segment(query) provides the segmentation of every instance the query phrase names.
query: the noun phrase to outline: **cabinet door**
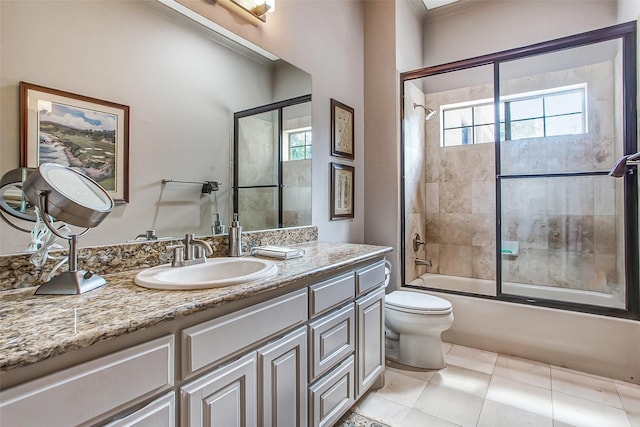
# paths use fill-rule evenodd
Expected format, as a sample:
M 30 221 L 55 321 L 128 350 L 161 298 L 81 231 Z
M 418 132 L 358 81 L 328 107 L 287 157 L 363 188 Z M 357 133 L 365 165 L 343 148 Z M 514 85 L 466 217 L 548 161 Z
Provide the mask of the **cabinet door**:
M 351 355 L 337 367 L 325 375 L 309 387 L 309 425 L 312 427 L 331 427 L 344 415 L 355 402 L 354 395 L 354 357 Z
M 384 288 L 380 288 L 356 300 L 358 344 L 357 347 L 357 363 L 356 370 L 357 374 L 356 383 L 356 400 L 364 393 L 384 370 Z
M 204 426 L 237 427 L 257 426 L 257 370 L 256 353 L 253 352 L 229 364 L 219 368 L 181 388 L 181 425 L 192 427 Z
M 259 425 L 265 427 L 305 427 L 307 418 L 307 337 L 306 328 L 303 327 L 258 350 L 258 363 L 260 368 L 259 385 L 260 394 Z
M 133 413 L 125 417 L 110 423 L 105 427 L 174 427 L 176 423 L 175 396 L 174 392 L 171 392 L 155 400 Z

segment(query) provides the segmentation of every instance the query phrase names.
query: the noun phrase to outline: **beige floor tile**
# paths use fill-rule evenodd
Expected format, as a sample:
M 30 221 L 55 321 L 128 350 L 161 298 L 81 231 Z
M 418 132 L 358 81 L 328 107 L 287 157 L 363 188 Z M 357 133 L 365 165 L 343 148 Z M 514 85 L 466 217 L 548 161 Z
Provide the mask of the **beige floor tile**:
M 493 374 L 494 375 L 544 388 L 551 389 L 551 369 L 550 365 L 544 363 L 531 361 L 524 359 L 503 355 L 498 355 Z
M 375 392 L 377 396 L 410 407 L 414 404 L 427 385 L 426 381 L 421 380 L 410 377 L 393 370 L 387 370 L 385 373 L 385 384 L 383 388 Z
M 601 427 L 605 426 L 618 427 L 627 427 L 631 426 L 629 419 L 623 410 L 589 400 L 555 391 L 553 391 L 553 412 L 554 420 L 567 424 L 582 427 Z
M 620 383 L 616 383 L 615 386 L 617 390 L 623 406 L 624 410 L 634 413 L 640 413 L 640 387 L 634 387 L 630 385 L 625 385 Z
M 552 418 L 553 415 L 551 390 L 500 377 L 493 376 L 487 394 L 486 399 L 545 417 Z
M 418 410 L 412 409 L 407 416 L 397 427 L 459 427 L 459 425 L 424 413 Z
M 435 373 L 431 379 L 429 384 L 435 384 L 440 385 L 482 398 L 486 396 L 491 377 L 490 375 L 481 372 L 463 368 L 453 365 L 448 365 L 447 367 Z
M 627 415 L 629 419 L 630 423 L 632 427 L 640 427 L 640 413 L 635 413 L 627 412 Z
M 553 427 L 553 419 L 545 417 L 516 408 L 488 400 L 485 400 L 478 422 L 477 427 Z
M 357 413 L 374 419 L 393 426 L 398 425 L 405 419 L 410 410 L 410 408 L 392 401 L 379 397 L 372 393 L 361 399 L 353 409 Z
M 617 391 L 614 381 L 600 377 L 592 376 L 570 371 L 565 369 L 560 369 L 552 366 L 551 370 L 552 386 L 552 390 L 558 392 L 593 401 L 594 402 L 622 409 L 622 404 Z
M 429 370 L 418 368 L 412 367 L 394 362 L 390 361 L 386 361 L 386 370 L 393 371 L 417 379 L 427 382 L 431 379 L 436 372 L 439 372 L 436 370 Z
M 446 355 L 446 362 L 453 365 L 486 373 L 488 374 L 492 374 L 498 354 L 495 353 L 457 345 L 453 345 L 449 352 Z
M 441 419 L 466 427 L 468 426 L 475 427 L 482 407 L 483 399 L 481 398 L 439 385 L 435 384 L 428 384 L 424 391 L 413 407 L 418 410 Z

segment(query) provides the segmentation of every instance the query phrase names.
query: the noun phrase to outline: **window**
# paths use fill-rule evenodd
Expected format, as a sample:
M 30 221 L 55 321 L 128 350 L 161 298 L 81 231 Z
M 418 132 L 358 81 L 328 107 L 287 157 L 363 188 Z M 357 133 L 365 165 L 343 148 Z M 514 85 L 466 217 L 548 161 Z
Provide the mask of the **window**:
M 289 131 L 285 131 L 285 140 L 284 161 L 312 159 L 312 133 L 311 128 L 305 128 L 303 129 L 298 129 Z
M 500 106 L 500 140 L 516 140 L 530 138 L 541 138 L 555 136 L 587 133 L 586 104 L 586 83 L 536 92 L 531 92 L 503 97 Z M 494 106 L 492 100 L 485 100 L 470 103 L 446 105 L 441 107 L 442 115 L 441 146 L 451 146 L 494 142 Z

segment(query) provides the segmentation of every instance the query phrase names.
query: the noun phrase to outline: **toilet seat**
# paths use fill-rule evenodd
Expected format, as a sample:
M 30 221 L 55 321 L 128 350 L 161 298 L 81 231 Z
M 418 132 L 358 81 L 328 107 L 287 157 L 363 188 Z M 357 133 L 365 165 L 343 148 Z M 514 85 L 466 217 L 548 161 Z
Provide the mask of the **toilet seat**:
M 401 312 L 425 315 L 426 314 L 432 314 L 443 315 L 452 312 L 452 306 L 450 302 L 444 299 L 431 295 L 418 292 L 404 291 L 395 291 L 385 296 L 385 303 L 387 308 Z

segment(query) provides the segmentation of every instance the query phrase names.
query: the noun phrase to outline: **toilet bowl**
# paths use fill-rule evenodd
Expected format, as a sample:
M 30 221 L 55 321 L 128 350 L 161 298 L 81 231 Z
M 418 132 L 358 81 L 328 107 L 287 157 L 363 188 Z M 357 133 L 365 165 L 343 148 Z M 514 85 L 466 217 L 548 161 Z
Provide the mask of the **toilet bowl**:
M 444 299 L 424 293 L 411 291 L 395 291 L 385 295 L 385 326 L 387 358 L 406 365 L 427 369 L 440 369 L 446 366 L 441 339 L 441 333 L 450 328 L 454 320 L 451 303 Z

